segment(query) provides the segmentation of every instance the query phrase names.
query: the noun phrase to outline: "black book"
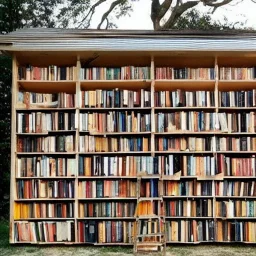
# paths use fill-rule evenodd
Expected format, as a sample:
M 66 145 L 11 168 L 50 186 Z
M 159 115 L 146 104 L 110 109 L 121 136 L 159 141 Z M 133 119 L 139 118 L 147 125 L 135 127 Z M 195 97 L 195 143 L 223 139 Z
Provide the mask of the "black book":
M 60 80 L 66 80 L 67 75 L 66 72 L 66 67 L 60 67 Z

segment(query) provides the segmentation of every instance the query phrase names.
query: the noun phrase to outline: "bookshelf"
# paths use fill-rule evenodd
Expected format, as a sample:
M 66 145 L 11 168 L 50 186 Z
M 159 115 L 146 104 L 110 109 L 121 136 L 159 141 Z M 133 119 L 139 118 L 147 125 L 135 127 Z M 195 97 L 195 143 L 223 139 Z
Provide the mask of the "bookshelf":
M 104 53 L 87 64 L 88 52 L 49 53 L 41 58 L 39 53 L 13 54 L 12 119 L 12 143 L 11 158 L 10 243 L 57 244 L 131 245 L 139 246 L 145 234 L 139 235 L 137 230 L 152 232 L 153 239 L 149 237 L 143 242 L 162 244 L 155 237 L 164 234 L 167 244 L 180 243 L 188 244 L 211 243 L 256 242 L 255 226 L 256 222 L 256 144 L 255 133 L 256 85 L 255 60 L 238 53 L 233 57 L 228 53 L 219 54 L 208 53 L 203 57 L 201 53 L 191 52 L 187 55 L 165 54 L 157 52 Z M 161 225 L 156 224 L 159 219 Z M 141 227 L 135 226 L 139 222 Z

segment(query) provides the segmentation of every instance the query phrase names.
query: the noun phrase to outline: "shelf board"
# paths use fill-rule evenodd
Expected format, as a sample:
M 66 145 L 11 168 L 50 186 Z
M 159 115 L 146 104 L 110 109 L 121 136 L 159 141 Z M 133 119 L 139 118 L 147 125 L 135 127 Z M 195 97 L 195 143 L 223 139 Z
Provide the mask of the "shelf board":
M 218 110 L 225 111 L 223 110 L 230 111 L 235 111 L 235 110 L 239 111 L 244 110 L 242 111 L 247 111 L 254 110 L 255 112 L 256 108 L 256 107 L 218 107 Z
M 68 81 L 66 80 L 56 81 L 36 80 L 18 80 L 17 82 L 21 89 L 26 91 L 40 93 L 55 93 L 62 92 L 71 93 L 75 93 L 76 91 L 76 81 Z
M 138 173 L 137 176 L 138 179 L 160 179 L 161 178 L 160 174 L 142 174 Z
M 216 153 L 221 154 L 256 154 L 256 151 L 216 151 Z
M 255 179 L 256 181 L 256 176 L 223 176 L 223 179 L 240 179 L 238 180 L 243 179 Z
M 31 155 L 74 155 L 77 153 L 75 152 L 16 152 L 16 154 L 21 156 L 24 155 L 22 156 Z
M 38 179 L 42 180 L 40 179 L 44 180 L 42 179 L 46 180 L 44 179 L 48 180 L 48 179 L 50 180 L 55 179 L 59 180 L 66 179 L 76 179 L 76 177 L 74 176 L 62 176 L 50 177 L 52 176 L 46 177 L 38 177 L 35 176 L 31 177 L 16 177 L 15 179 L 19 180 L 28 179 Z
M 146 201 L 162 201 L 162 197 L 139 197 L 138 200 L 139 202 Z
M 78 176 L 77 178 L 82 180 L 89 179 L 137 179 L 137 176 Z
M 256 196 L 221 196 L 217 195 L 219 196 L 215 196 L 216 199 L 256 199 Z
M 163 196 L 163 199 L 172 199 L 181 198 L 185 198 L 183 199 L 189 198 L 194 199 L 192 198 L 198 199 L 202 199 L 200 198 L 204 199 L 207 198 L 205 199 L 209 198 L 212 199 L 210 198 L 215 198 L 215 196 L 179 196 L 173 195 L 175 196 Z
M 203 219 L 207 219 L 205 220 L 210 219 L 214 219 L 214 217 L 213 216 L 205 217 L 194 217 L 188 216 L 190 217 L 184 216 L 165 216 L 165 219 L 200 219 L 198 220 Z
M 154 107 L 154 111 L 155 110 L 158 112 L 167 110 L 184 111 L 189 110 L 187 111 L 196 110 L 212 110 L 212 111 L 218 108 L 216 107 L 200 107 L 194 106 L 196 107 Z
M 216 134 L 216 132 L 212 131 L 213 132 L 205 131 L 201 131 L 197 132 L 191 131 L 182 131 L 176 130 L 178 131 L 162 132 L 157 132 L 153 133 L 157 136 L 166 135 L 212 135 L 212 136 Z
M 146 155 L 144 154 L 148 155 L 151 154 L 151 151 L 126 151 L 128 152 L 122 151 L 119 151 L 115 152 L 79 152 L 80 155 L 124 155 L 122 154 L 131 155 Z
M 151 85 L 152 80 L 150 79 L 135 79 L 133 80 L 83 80 L 80 82 L 81 86 L 81 90 L 86 90 L 105 89 L 114 89 L 116 88 L 133 90 L 144 89 L 149 89 Z
M 139 132 L 96 132 L 84 131 L 80 131 L 80 133 L 87 133 L 92 136 L 123 136 L 130 135 L 137 136 L 146 135 L 150 135 L 151 133 L 151 131 Z
M 75 220 L 74 216 L 73 218 L 66 218 L 62 217 L 64 218 L 58 217 L 47 217 L 45 218 L 26 218 L 14 219 L 14 221 L 57 221 L 61 220 L 62 221 Z
M 74 133 L 77 131 L 75 130 L 58 130 L 56 131 L 50 131 L 39 133 L 16 133 L 17 136 L 46 136 L 50 134 L 59 133 Z
M 100 107 L 102 108 L 97 107 L 93 108 L 89 108 L 83 107 L 85 108 L 79 108 L 79 109 L 81 113 L 86 111 L 91 112 L 96 112 L 94 111 L 100 112 L 100 111 L 104 112 L 109 111 L 148 111 L 152 109 L 152 107 L 120 107 L 106 108 Z
M 75 201 L 75 198 L 32 198 L 28 199 L 16 199 L 13 201 L 18 202 L 23 202 L 24 200 L 24 202 L 28 201 L 26 202 L 37 201 Z
M 124 220 L 136 220 L 136 218 L 134 217 L 125 217 L 119 216 L 121 217 L 83 217 L 75 218 L 79 221 L 84 220 L 105 220 L 103 221 L 107 220 L 105 221 L 110 220 L 119 220 L 117 221 Z
M 173 80 L 165 79 L 160 80 L 159 78 L 159 80 L 155 80 L 155 90 L 158 91 L 166 90 L 173 91 L 177 89 L 183 89 L 191 91 L 200 90 L 206 90 L 213 91 L 215 86 L 215 80 L 202 80 L 182 79 L 171 79 Z
M 255 220 L 256 218 L 256 217 L 225 217 L 217 216 L 219 217 L 214 217 L 219 220 L 219 219 L 222 220 L 235 220 L 239 219 L 244 220 L 250 220 L 248 221 L 253 220 Z
M 112 201 L 119 200 L 137 200 L 137 198 L 135 197 L 103 197 L 101 198 L 78 198 L 78 200 L 89 201 L 110 201 L 114 200 Z
M 243 89 L 244 90 L 248 90 L 255 89 L 256 87 L 256 80 L 219 80 L 218 83 L 218 87 L 219 91 L 234 91 Z
M 33 108 L 33 105 L 31 105 L 29 109 L 27 108 L 23 108 L 17 107 L 16 110 L 18 112 L 37 112 L 35 111 L 40 112 L 38 111 L 43 112 L 52 111 L 61 112 L 74 111 L 79 108 L 46 108 L 48 107 L 42 108 Z
M 167 151 L 156 151 L 153 153 L 158 154 L 213 154 L 217 152 L 209 151 L 169 151 L 165 150 Z

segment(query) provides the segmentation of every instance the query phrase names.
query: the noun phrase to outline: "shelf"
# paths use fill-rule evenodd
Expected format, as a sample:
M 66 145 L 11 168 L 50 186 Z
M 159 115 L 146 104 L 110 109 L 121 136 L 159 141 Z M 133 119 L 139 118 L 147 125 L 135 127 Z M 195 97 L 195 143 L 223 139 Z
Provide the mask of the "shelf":
M 253 110 L 251 111 L 256 111 L 256 107 L 218 107 L 218 110 L 223 111 L 241 111 L 241 110 L 245 111 L 249 111 Z
M 256 151 L 216 151 L 217 154 L 256 154 Z
M 191 131 L 180 131 L 176 130 L 178 131 L 166 132 L 155 132 L 154 134 L 157 136 L 173 135 L 201 135 L 199 136 L 207 135 L 211 135 L 213 136 L 217 133 L 213 131 L 212 132 L 204 131 L 197 132 Z
M 72 198 L 32 198 L 28 199 L 16 199 L 13 201 L 17 202 L 28 201 L 26 202 L 37 201 L 73 201 L 76 199 Z
M 249 220 L 256 220 L 256 217 L 223 217 L 219 216 L 214 218 L 217 218 L 215 219 L 222 220 L 237 220 L 238 219 L 251 221 Z
M 124 220 L 133 220 L 133 221 L 137 219 L 134 217 L 125 217 L 119 216 L 121 217 L 81 217 L 77 218 L 78 221 L 87 220 L 102 220 L 106 221 L 111 220 L 119 220 L 117 221 Z
M 254 179 L 252 180 L 256 179 L 256 176 L 223 176 L 223 179 L 240 179 L 238 180 L 243 179 Z
M 199 110 L 209 110 L 213 111 L 217 109 L 217 107 L 198 107 L 194 106 L 196 107 L 154 107 L 154 110 L 158 112 L 163 111 L 168 111 L 166 110 L 171 111 L 169 110 L 178 111 L 184 111 Z
M 185 198 L 196 199 L 204 199 L 211 198 L 209 199 L 214 198 L 216 197 L 214 196 L 178 196 L 174 195 L 176 196 L 163 196 L 163 199 L 174 199 L 178 198 L 177 199 L 181 198 L 182 200 L 182 198 L 187 199 Z
M 169 151 L 165 150 L 167 151 L 156 151 L 153 153 L 158 154 L 214 154 L 217 152 L 209 151 Z
M 20 156 L 35 155 L 74 155 L 77 153 L 75 152 L 17 152 L 15 153 L 19 156 L 20 154 Z
M 152 133 L 150 131 L 142 132 L 96 132 L 84 131 L 80 131 L 80 133 L 86 133 L 92 136 L 123 136 L 132 135 L 138 137 L 136 136 L 149 135 Z
M 93 108 L 89 108 L 83 107 L 85 108 L 79 108 L 81 114 L 82 113 L 86 111 L 91 112 L 96 112 L 94 111 L 100 112 L 100 111 L 104 112 L 111 111 L 149 111 L 153 108 L 151 107 L 124 107 L 120 108 L 122 107 L 105 108 L 101 107 L 102 108 L 97 107 Z
M 215 196 L 216 199 L 255 199 L 256 201 L 256 196 Z
M 190 91 L 201 90 L 205 90 L 214 91 L 215 84 L 215 80 L 202 80 L 182 79 L 174 79 L 170 80 L 166 79 L 167 80 L 162 79 L 164 80 L 155 80 L 155 90 L 158 91 L 173 91 L 177 89 L 185 89 Z
M 144 79 L 141 79 L 137 80 L 83 80 L 80 82 L 82 91 L 85 90 L 105 89 L 114 89 L 116 88 L 133 90 L 144 89 L 149 89 L 151 85 L 152 80 L 148 79 L 142 80 Z
M 54 217 L 49 218 L 51 217 L 48 217 L 44 218 L 26 218 L 14 219 L 14 221 L 62 221 L 75 220 L 75 218 L 74 217 L 70 218 Z
M 90 179 L 137 179 L 137 176 L 78 176 L 77 178 L 81 180 Z
M 112 201 L 119 200 L 137 200 L 137 198 L 135 197 L 103 197 L 101 198 L 78 198 L 78 200 L 89 201 L 110 201 L 114 200 Z
M 115 152 L 79 152 L 80 155 L 124 155 L 122 154 L 131 155 L 147 155 L 151 154 L 151 151 L 127 151 L 129 152 L 122 151 L 119 151 Z
M 205 217 L 192 217 L 188 216 L 190 217 L 184 216 L 167 216 L 165 217 L 166 221 L 168 219 L 190 219 L 194 220 L 193 219 L 203 220 L 206 219 L 204 220 L 213 219 L 215 218 L 213 216 Z
M 76 130 L 59 130 L 55 131 L 50 131 L 39 133 L 16 133 L 17 136 L 45 136 L 50 135 L 56 133 L 76 133 Z
M 64 80 L 58 81 L 54 81 L 34 80 L 28 80 L 30 81 L 22 80 L 18 80 L 17 82 L 21 89 L 26 91 L 40 93 L 55 93 L 62 92 L 71 93 L 75 93 L 76 91 L 76 81 L 68 81 Z
M 232 91 L 241 90 L 241 88 L 244 90 L 249 90 L 256 89 L 256 80 L 219 80 L 218 83 L 218 87 L 219 91 Z
M 25 108 L 21 108 L 17 107 L 16 110 L 18 112 L 37 112 L 35 111 L 40 112 L 38 111 L 43 112 L 51 111 L 58 112 L 65 112 L 74 111 L 78 108 L 46 108 L 48 107 L 42 108 L 33 108 L 33 104 L 32 106 L 31 104 L 29 109 Z
M 76 179 L 76 177 L 74 176 L 63 176 L 53 177 L 49 176 L 51 177 L 16 177 L 15 179 L 19 180 L 28 179 L 36 179 L 49 180 L 47 179 L 51 180 L 54 179 L 52 180 L 56 179 L 58 180 L 65 179 Z

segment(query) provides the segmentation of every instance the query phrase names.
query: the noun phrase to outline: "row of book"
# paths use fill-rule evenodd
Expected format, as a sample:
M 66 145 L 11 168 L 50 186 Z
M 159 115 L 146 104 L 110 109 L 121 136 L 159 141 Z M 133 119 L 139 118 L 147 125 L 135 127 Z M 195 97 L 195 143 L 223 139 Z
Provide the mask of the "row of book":
M 127 90 L 119 89 L 107 90 L 95 89 L 97 90 L 85 91 L 81 91 L 81 107 L 84 108 L 127 108 L 131 108 L 138 107 L 142 108 L 151 106 L 151 96 L 150 91 L 143 89 L 132 91 L 134 90 Z
M 41 221 L 37 222 L 19 221 L 14 222 L 14 242 L 35 242 L 33 243 L 42 242 L 49 242 L 47 243 L 56 242 L 75 242 L 75 228 L 74 221 L 60 221 L 56 222 L 52 221 Z
M 144 132 L 151 131 L 151 115 L 149 114 L 131 111 L 119 111 L 108 111 L 110 112 L 101 113 L 97 112 L 91 113 L 80 113 L 80 131 L 96 132 L 100 133 L 109 132 Z
M 87 217 L 134 217 L 134 215 L 136 207 L 136 203 L 134 202 L 97 202 L 99 203 L 94 202 L 90 203 L 91 202 L 87 203 L 80 203 L 79 206 L 79 216 L 80 218 Z
M 160 193 L 159 192 L 159 183 L 158 179 L 151 179 L 149 180 L 141 180 L 140 187 L 140 197 L 158 197 Z
M 254 88 L 253 90 L 243 91 L 227 91 L 219 92 L 220 106 L 223 107 L 255 107 L 256 105 L 256 91 Z
M 256 222 L 244 221 L 217 221 L 216 224 L 216 236 L 215 241 L 220 242 L 227 242 L 231 241 L 236 242 L 256 242 L 256 231 L 255 233 L 256 227 Z
M 99 180 L 95 181 L 88 180 L 84 181 L 79 181 L 78 188 L 78 194 L 80 198 L 97 198 L 116 197 L 136 197 L 136 192 L 137 184 L 135 181 L 127 180 Z
M 228 201 L 216 201 L 215 205 L 216 211 L 216 216 L 219 217 L 233 218 L 236 217 L 256 217 L 256 201 L 248 200 L 249 201 L 237 200 L 230 200 Z
M 46 80 L 50 81 L 69 80 L 75 80 L 76 78 L 77 68 L 74 66 L 61 66 L 51 65 L 47 67 L 38 67 L 34 66 L 28 65 L 27 66 L 18 68 L 18 79 L 21 80 Z
M 190 68 L 186 67 L 182 68 L 166 67 L 156 67 L 155 72 L 155 78 L 158 79 L 184 79 L 203 80 L 214 80 L 215 78 L 215 69 L 213 68 Z
M 71 158 L 53 157 L 42 156 L 38 157 L 37 156 L 33 157 L 22 157 L 17 159 L 17 173 L 16 177 L 54 177 L 63 176 L 65 177 L 76 176 L 77 172 L 76 160 L 75 158 Z
M 222 154 L 218 154 L 217 159 L 218 165 L 218 169 L 219 173 L 223 173 L 224 176 L 256 176 L 256 166 L 255 157 L 250 157 L 252 156 L 247 157 L 227 156 L 226 156 Z
M 64 92 L 53 94 L 46 94 L 31 92 L 27 92 L 19 91 L 18 96 L 18 106 L 20 107 L 24 107 L 28 109 L 33 108 L 74 108 L 75 106 L 75 99 L 74 94 L 69 94 Z
M 150 79 L 150 67 L 141 67 L 129 66 L 126 66 L 122 67 L 102 67 L 82 68 L 80 70 L 80 79 L 83 80 L 122 80 L 143 79 Z
M 166 222 L 166 230 L 167 242 L 179 242 L 183 243 L 188 242 L 198 242 L 202 241 L 215 242 L 256 242 L 256 236 L 255 232 L 256 226 L 256 222 L 246 221 L 232 221 L 194 220 L 173 220 Z M 39 222 L 17 221 L 14 224 L 14 242 L 49 242 L 74 242 L 75 238 L 75 234 L 74 221 L 47 221 Z M 85 243 L 133 243 L 135 234 L 135 223 L 130 221 L 78 221 L 78 242 Z M 142 233 L 155 232 L 156 225 L 147 226 L 142 224 Z
M 216 127 L 217 119 L 218 121 L 217 116 L 219 114 L 212 112 L 213 113 L 201 111 L 200 112 L 194 111 L 184 112 L 186 111 L 181 111 L 179 112 L 163 113 L 159 113 L 155 114 L 155 126 L 156 132 L 164 132 L 181 131 L 179 130 L 186 131 L 198 132 L 203 131 L 214 131 Z
M 217 138 L 216 146 L 217 151 L 234 151 L 238 152 L 243 151 L 256 151 L 256 138 L 247 136 L 248 137 L 233 137 L 229 136 L 231 137 L 223 137 Z
M 74 135 L 60 135 L 56 136 L 48 136 L 44 137 L 38 136 L 34 137 L 30 136 L 19 136 L 17 140 L 17 151 L 20 152 L 73 152 L 75 148 L 75 142 Z
M 154 97 L 154 102 L 155 107 L 214 107 L 215 105 L 215 92 L 213 91 L 188 91 L 180 89 L 176 89 L 178 90 L 166 91 L 159 91 L 155 92 Z
M 46 113 L 42 112 L 22 113 L 17 113 L 17 118 L 18 122 L 17 127 L 17 132 L 20 133 L 45 133 L 49 131 L 63 131 L 61 130 L 68 131 L 75 130 L 75 113 L 57 111 L 59 112 L 54 112 Z
M 172 221 L 166 221 L 166 236 L 167 242 L 179 242 L 183 243 L 190 242 L 211 241 L 215 241 L 215 222 L 212 220 L 196 221 L 198 220 L 174 220 Z
M 213 216 L 213 201 L 210 199 L 201 199 L 197 200 L 178 200 L 166 201 L 165 204 L 165 211 L 166 217 L 209 217 Z
M 164 182 L 164 189 L 163 187 L 164 196 L 213 196 L 214 187 L 212 181 L 207 181 L 199 182 L 195 180 L 185 181 L 173 181 L 169 180 Z
M 78 223 L 78 242 L 93 243 L 132 243 L 135 233 L 134 229 L 135 223 L 130 221 L 101 221 L 97 222 L 93 221 L 82 221 Z
M 164 215 L 163 208 L 163 202 L 162 202 L 155 200 L 145 200 L 137 202 L 137 205 L 135 213 L 135 217 L 148 216 L 154 216 L 159 215 L 163 216 Z
M 16 182 L 17 198 L 20 199 L 45 198 L 74 198 L 74 193 L 75 189 L 74 185 L 76 183 L 72 180 L 56 180 L 52 181 L 44 180 L 19 180 Z
M 244 196 L 242 197 L 252 196 L 256 196 L 256 186 L 255 181 L 237 181 L 223 180 L 225 181 L 221 181 L 215 182 L 215 195 L 218 196 L 228 196 L 226 197 L 234 196 L 239 197 Z
M 222 80 L 252 80 L 256 79 L 256 67 L 220 67 L 219 70 L 219 78 Z
M 15 202 L 14 205 L 14 218 L 15 220 L 19 219 L 36 218 L 73 218 L 74 216 L 74 204 L 72 203 L 46 203 L 42 202 L 38 203 L 37 202 L 31 203 L 20 203 Z
M 79 136 L 79 148 L 80 152 L 120 152 L 141 151 L 149 151 L 150 149 L 150 138 L 146 137 L 126 137 L 128 138 L 122 137 L 106 137 L 94 136 L 86 135 L 84 136 Z
M 103 156 L 98 155 L 94 156 L 89 156 L 87 157 L 79 156 L 79 176 L 106 176 L 104 177 L 111 176 L 134 176 L 142 174 L 148 175 L 153 174 L 159 174 L 159 170 L 157 164 L 158 158 L 154 158 L 149 156 L 119 156 L 121 157 L 113 156 Z
M 219 113 L 218 115 L 219 123 L 216 124 L 217 130 L 220 126 L 221 131 L 230 133 L 237 132 L 245 132 L 254 133 L 256 124 L 255 112 L 251 112 L 245 113 L 247 112 L 242 112 L 240 113 Z
M 216 167 L 215 157 L 211 156 L 207 156 L 181 155 L 173 155 L 169 154 L 171 155 L 159 156 L 158 157 L 158 163 L 157 161 L 159 172 L 167 176 L 172 175 L 170 176 L 180 173 L 181 176 L 212 176 L 217 174 L 218 170 Z
M 158 151 L 211 151 L 215 149 L 215 138 L 211 137 L 178 137 L 167 136 L 163 137 L 156 137 L 155 140 L 155 150 Z

